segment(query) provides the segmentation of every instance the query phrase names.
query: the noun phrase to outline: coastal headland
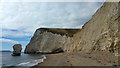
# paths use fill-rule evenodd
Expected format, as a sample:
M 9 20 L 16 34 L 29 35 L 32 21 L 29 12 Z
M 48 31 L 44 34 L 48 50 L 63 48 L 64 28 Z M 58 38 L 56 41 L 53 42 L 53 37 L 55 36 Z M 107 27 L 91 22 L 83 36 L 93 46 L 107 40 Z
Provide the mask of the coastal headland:
M 96 12 L 88 22 L 84 24 L 84 26 L 80 29 L 69 29 L 51 28 L 41 28 L 37 29 L 28 45 L 27 44 L 25 51 L 23 51 L 27 54 L 37 54 L 41 53 L 48 54 L 47 57 L 47 58 L 44 62 L 32 67 L 34 68 L 38 66 L 118 66 L 119 64 L 119 59 L 118 59 L 120 48 L 119 50 L 120 41 L 119 37 L 120 35 L 120 31 L 119 33 L 120 27 L 120 16 L 119 12 L 120 8 L 120 2 L 105 2 L 101 8 L 96 11 Z

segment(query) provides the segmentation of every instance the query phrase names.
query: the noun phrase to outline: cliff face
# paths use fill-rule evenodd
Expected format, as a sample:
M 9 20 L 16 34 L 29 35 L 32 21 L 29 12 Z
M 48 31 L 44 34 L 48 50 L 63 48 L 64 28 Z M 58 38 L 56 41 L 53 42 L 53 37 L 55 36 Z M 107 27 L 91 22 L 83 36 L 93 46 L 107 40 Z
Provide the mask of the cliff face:
M 83 52 L 98 51 L 104 51 L 118 53 L 118 45 L 120 45 L 120 41 L 119 39 L 120 33 L 118 33 L 118 29 L 120 28 L 119 23 L 120 25 L 120 14 L 118 13 L 120 8 L 119 3 L 106 2 L 95 14 L 96 15 L 93 15 L 92 19 L 83 26 L 81 31 L 75 34 L 74 35 L 72 39 L 71 38 L 71 42 L 69 48 L 65 51 L 70 52 Z
M 82 28 L 81 30 L 76 29 L 78 30 L 69 29 L 71 30 L 61 29 L 48 29 L 46 28 L 42 29 L 38 29 L 35 33 L 29 44 L 26 47 L 25 51 L 26 53 L 39 52 L 51 52 L 55 50 L 56 49 L 61 48 L 65 51 L 63 52 L 83 52 L 100 51 L 105 51 L 109 52 L 118 53 L 118 45 L 120 45 L 119 37 L 120 35 L 120 31 L 119 33 L 120 27 L 120 14 L 118 13 L 120 8 L 119 3 L 115 2 L 117 3 L 109 2 L 105 2 L 101 8 L 93 15 L 92 19 L 85 24 Z
M 73 37 L 71 36 L 79 30 L 77 29 L 75 30 L 71 29 L 62 29 L 48 28 L 39 28 L 41 29 L 37 29 L 29 44 L 26 46 L 25 53 L 52 53 L 58 49 L 59 50 L 60 49 L 64 50 L 64 46 L 67 45 L 70 40 L 70 37 Z

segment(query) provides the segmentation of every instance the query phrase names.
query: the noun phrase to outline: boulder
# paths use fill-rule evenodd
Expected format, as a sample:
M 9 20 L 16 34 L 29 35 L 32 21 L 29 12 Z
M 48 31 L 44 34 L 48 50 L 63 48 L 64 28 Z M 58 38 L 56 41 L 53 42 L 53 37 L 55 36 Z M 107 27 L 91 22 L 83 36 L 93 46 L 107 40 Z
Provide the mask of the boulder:
M 13 50 L 14 50 L 12 55 L 15 56 L 20 56 L 21 55 L 22 45 L 20 44 L 16 44 L 13 46 Z

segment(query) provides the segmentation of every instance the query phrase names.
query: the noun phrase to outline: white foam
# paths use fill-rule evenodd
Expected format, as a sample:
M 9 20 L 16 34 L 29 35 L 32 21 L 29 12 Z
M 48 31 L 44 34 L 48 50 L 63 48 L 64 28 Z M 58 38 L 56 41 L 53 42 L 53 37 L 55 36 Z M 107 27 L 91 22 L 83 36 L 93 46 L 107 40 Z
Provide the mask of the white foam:
M 31 61 L 18 64 L 17 66 L 33 66 L 38 64 L 39 63 L 45 62 L 43 61 L 47 58 L 46 57 L 45 55 L 42 55 L 42 59 L 39 59 Z

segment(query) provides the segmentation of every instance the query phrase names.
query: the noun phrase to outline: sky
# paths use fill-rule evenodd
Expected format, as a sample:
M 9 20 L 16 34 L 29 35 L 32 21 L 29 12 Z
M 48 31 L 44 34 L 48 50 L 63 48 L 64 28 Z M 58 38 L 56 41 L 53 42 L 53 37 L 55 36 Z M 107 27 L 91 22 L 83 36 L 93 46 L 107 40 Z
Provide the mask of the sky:
M 11 50 L 12 52 L 12 46 L 15 44 L 22 44 L 23 52 L 24 50 L 26 45 L 28 44 L 36 29 L 41 28 L 76 28 L 81 28 L 86 22 L 90 20 L 92 16 L 97 10 L 99 8 L 102 6 L 103 2 L 3 2 L 1 3 L 0 4 L 0 23 L 0 32 L 3 32 L 1 33 L 0 34 L 0 45 L 0 50 Z

